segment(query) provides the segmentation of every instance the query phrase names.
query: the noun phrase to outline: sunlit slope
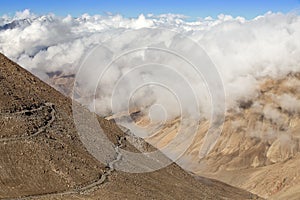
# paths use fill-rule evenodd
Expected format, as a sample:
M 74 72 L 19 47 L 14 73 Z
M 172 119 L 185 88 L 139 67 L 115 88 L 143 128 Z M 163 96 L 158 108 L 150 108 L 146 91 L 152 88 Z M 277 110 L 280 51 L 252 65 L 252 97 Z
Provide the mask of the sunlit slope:
M 182 157 L 177 161 L 180 165 L 196 174 L 212 177 L 230 184 L 247 190 L 265 197 L 269 197 L 286 191 L 289 193 L 297 193 L 296 189 L 292 189 L 300 184 L 299 172 L 300 156 L 300 142 L 300 78 L 299 74 L 291 74 L 286 77 L 276 80 L 266 78 L 261 81 L 260 88 L 260 94 L 255 98 L 245 102 L 241 101 L 239 107 L 230 110 L 226 113 L 226 117 L 222 133 L 214 147 L 206 157 L 201 160 L 199 153 L 209 126 L 209 121 L 200 121 L 198 131 L 192 143 L 187 149 Z M 180 119 L 175 119 L 168 123 L 152 137 L 148 141 L 155 146 L 159 148 L 163 148 L 169 144 L 176 136 L 180 127 Z M 148 119 L 142 117 L 141 116 L 139 124 Z M 173 151 L 182 151 L 178 145 Z M 191 126 L 195 125 L 191 122 Z
M 124 139 L 126 135 L 118 128 L 114 122 L 99 118 L 98 119 L 104 131 L 112 142 L 113 155 L 107 157 L 107 163 L 102 164 L 89 154 L 79 139 L 72 115 L 72 103 L 70 99 L 65 97 L 55 90 L 0 54 L 0 85 L 1 89 L 0 108 L 0 198 L 7 199 L 19 198 L 28 199 L 34 198 L 41 199 L 72 199 L 76 198 L 87 199 L 138 199 L 142 198 L 149 199 L 243 199 L 257 198 L 256 196 L 244 191 L 219 182 L 206 179 L 197 180 L 175 164 L 155 172 L 142 174 L 132 174 L 115 171 L 115 166 L 122 157 L 117 149 L 121 148 L 137 152 L 137 150 Z M 94 114 L 77 105 L 85 114 L 87 123 Z

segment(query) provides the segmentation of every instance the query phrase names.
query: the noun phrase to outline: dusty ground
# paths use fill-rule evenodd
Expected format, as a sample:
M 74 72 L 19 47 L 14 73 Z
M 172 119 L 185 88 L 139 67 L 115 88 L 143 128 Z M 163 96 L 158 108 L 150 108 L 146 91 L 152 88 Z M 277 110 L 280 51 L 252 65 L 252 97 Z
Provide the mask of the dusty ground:
M 133 174 L 118 172 L 102 164 L 93 158 L 84 147 L 78 137 L 72 116 L 71 100 L 64 96 L 0 54 L 0 134 L 0 199 L 15 199 L 19 197 L 26 199 L 36 198 L 41 199 L 258 199 L 255 195 L 219 182 L 204 178 L 197 180 L 175 164 L 168 167 L 151 173 Z M 117 147 L 119 139 L 125 135 L 112 121 L 99 118 L 100 123 L 107 135 Z M 125 142 L 122 147 L 133 151 L 137 151 L 134 147 Z M 110 162 L 116 159 L 112 157 Z

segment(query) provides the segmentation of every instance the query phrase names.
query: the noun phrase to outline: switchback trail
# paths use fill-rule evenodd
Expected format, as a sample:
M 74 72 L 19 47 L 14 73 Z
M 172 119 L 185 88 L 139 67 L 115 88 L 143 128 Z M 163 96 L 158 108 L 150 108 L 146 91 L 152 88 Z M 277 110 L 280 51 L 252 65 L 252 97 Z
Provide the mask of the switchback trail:
M 120 137 L 117 144 L 116 144 L 114 148 L 115 150 L 115 159 L 108 163 L 107 170 L 101 175 L 99 179 L 98 179 L 94 182 L 85 186 L 82 186 L 71 190 L 59 192 L 48 193 L 32 195 L 15 198 L 2 198 L 2 200 L 25 200 L 38 198 L 45 197 L 49 197 L 60 196 L 76 194 L 82 194 L 90 192 L 94 190 L 100 185 L 106 182 L 108 178 L 109 174 L 110 176 L 113 171 L 115 171 L 115 167 L 116 163 L 120 161 L 122 159 L 122 155 L 120 151 L 120 149 L 123 145 L 123 143 L 124 137 Z
M 108 176 L 115 170 L 115 164 L 121 160 L 122 159 L 122 155 L 120 151 L 120 149 L 123 145 L 123 143 L 124 137 L 119 137 L 118 142 L 114 147 L 115 151 L 115 159 L 108 163 L 107 170 L 101 175 L 99 179 L 92 183 L 84 186 L 78 187 L 74 189 L 68 191 L 48 193 L 43 194 L 31 195 L 22 197 L 14 198 L 1 198 L 4 200 L 22 200 L 51 196 L 59 196 L 84 193 L 91 191 L 95 189 L 100 185 L 107 181 Z M 37 136 L 46 130 L 54 121 L 56 112 L 52 103 L 45 103 L 45 104 L 38 107 L 39 108 L 31 109 L 25 109 L 21 111 L 10 113 L 0 113 L 0 117 L 10 117 L 12 116 L 25 114 L 30 112 L 30 113 L 43 110 L 43 109 L 47 107 L 51 110 L 49 111 L 51 115 L 50 119 L 46 121 L 44 126 L 39 127 L 37 131 L 32 134 L 27 136 L 23 136 L 6 138 L 2 138 L 1 137 L 0 142 L 10 142 L 28 139 L 32 138 Z
M 51 109 L 50 112 L 51 116 L 49 120 L 46 120 L 46 121 L 43 126 L 39 127 L 37 131 L 32 134 L 24 136 L 19 136 L 7 138 L 0 138 L 0 142 L 10 142 L 15 141 L 28 139 L 37 136 L 43 132 L 54 122 L 55 118 L 55 112 L 54 105 L 51 103 L 45 103 L 45 104 L 34 109 L 27 109 L 20 111 L 12 113 L 1 113 L 0 116 L 3 117 L 10 117 L 12 116 L 25 114 L 30 112 L 30 113 L 34 112 L 39 111 L 47 107 Z

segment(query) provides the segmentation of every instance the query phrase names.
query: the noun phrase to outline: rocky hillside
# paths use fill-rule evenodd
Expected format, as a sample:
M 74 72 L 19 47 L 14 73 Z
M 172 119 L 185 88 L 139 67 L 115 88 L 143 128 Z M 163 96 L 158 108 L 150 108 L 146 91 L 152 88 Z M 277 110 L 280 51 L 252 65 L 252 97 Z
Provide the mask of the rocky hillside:
M 204 178 L 196 179 L 175 164 L 151 173 L 139 174 L 132 174 L 115 171 L 114 166 L 122 157 L 119 151 L 107 158 L 106 165 L 100 163 L 89 154 L 79 139 L 72 115 L 72 103 L 70 99 L 65 97 L 58 92 L 23 69 L 0 53 L 0 85 L 1 89 L 0 108 L 0 189 L 0 199 L 29 199 L 34 197 L 38 199 L 133 199 L 254 199 L 258 197 L 243 190 L 235 188 L 217 181 Z M 127 142 L 120 139 L 126 136 L 112 121 L 108 121 L 102 118 L 97 118 L 101 126 L 114 145 L 114 149 L 123 148 L 132 151 L 138 151 Z M 83 108 L 82 112 L 90 113 Z
M 209 154 L 204 159 L 200 159 L 199 152 L 203 143 L 205 134 L 209 127 L 209 121 L 202 121 L 198 124 L 199 128 L 195 138 L 192 144 L 177 163 L 186 169 L 198 175 L 210 177 L 244 189 L 267 198 L 282 199 L 298 199 L 300 195 L 297 189 L 300 185 L 300 181 L 299 177 L 300 171 L 297 167 L 300 163 L 300 134 L 300 74 L 294 73 L 275 80 L 267 77 L 260 80 L 260 84 L 258 87 L 258 94 L 252 99 L 245 101 L 240 101 L 235 108 L 227 111 L 224 125 L 222 133 L 216 144 Z M 176 136 L 181 123 L 179 118 L 169 121 L 157 131 L 152 133 L 153 137 L 149 138 L 147 141 L 157 148 L 162 148 L 168 145 Z M 72 90 L 74 77 L 67 75 L 59 74 L 52 77 L 49 82 L 67 95 L 70 95 Z M 135 120 L 137 124 L 144 126 L 149 125 L 149 118 L 139 115 L 138 108 L 136 108 L 130 117 Z M 127 118 L 121 113 L 113 116 L 108 116 L 107 119 L 119 118 Z M 180 147 L 176 146 L 172 151 L 181 151 Z M 195 122 L 191 122 L 191 126 L 195 126 Z

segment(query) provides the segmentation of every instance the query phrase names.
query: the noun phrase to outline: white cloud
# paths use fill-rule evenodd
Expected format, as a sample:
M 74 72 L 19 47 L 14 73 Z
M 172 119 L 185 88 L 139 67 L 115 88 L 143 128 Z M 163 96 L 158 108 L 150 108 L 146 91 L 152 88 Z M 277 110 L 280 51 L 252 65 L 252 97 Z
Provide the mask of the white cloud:
M 292 72 L 300 72 L 300 16 L 291 14 L 269 13 L 251 20 L 247 20 L 242 17 L 234 17 L 222 14 L 216 19 L 209 17 L 191 22 L 186 21 L 186 17 L 181 15 L 167 14 L 157 16 L 141 14 L 138 18 L 126 18 L 120 15 L 105 15 L 107 16 L 85 14 L 77 18 L 69 16 L 59 17 L 52 14 L 41 16 L 37 16 L 27 10 L 17 13 L 14 17 L 3 16 L 0 20 L 0 51 L 13 60 L 43 79 L 47 79 L 47 73 L 58 71 L 66 73 L 74 73 L 85 55 L 98 44 L 122 33 L 126 30 L 145 28 L 164 28 L 173 30 L 183 34 L 198 42 L 205 50 L 216 65 L 222 76 L 225 86 L 229 107 L 234 106 L 237 99 L 250 99 L 256 95 L 257 83 L 260 78 L 267 76 L 280 77 Z M 134 37 L 130 37 L 125 40 L 118 44 L 122 46 L 141 41 Z M 171 45 L 173 38 L 163 34 L 162 38 L 166 45 Z M 139 37 L 147 37 L 147 41 L 156 36 L 149 33 Z M 195 86 L 204 87 L 196 80 L 191 80 Z M 197 56 L 197 52 L 190 49 L 190 54 Z M 95 69 L 91 69 L 88 75 L 92 77 Z M 205 104 L 207 96 L 199 101 Z M 108 97 L 102 97 L 101 104 Z M 14 22 L 14 26 L 4 26 Z M 125 68 L 120 68 L 121 71 L 114 74 L 121 73 Z M 202 112 L 209 113 L 208 109 Z M 161 57 L 152 57 L 162 59 L 166 59 Z M 112 89 L 107 86 L 107 90 Z
M 291 114 L 300 113 L 300 100 L 296 98 L 296 97 L 289 94 L 284 94 L 279 96 L 274 100 L 278 102 L 282 109 L 290 113 Z

